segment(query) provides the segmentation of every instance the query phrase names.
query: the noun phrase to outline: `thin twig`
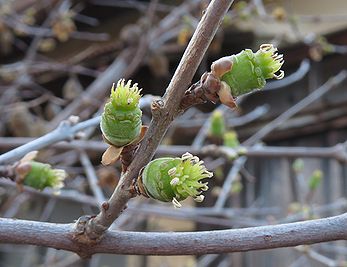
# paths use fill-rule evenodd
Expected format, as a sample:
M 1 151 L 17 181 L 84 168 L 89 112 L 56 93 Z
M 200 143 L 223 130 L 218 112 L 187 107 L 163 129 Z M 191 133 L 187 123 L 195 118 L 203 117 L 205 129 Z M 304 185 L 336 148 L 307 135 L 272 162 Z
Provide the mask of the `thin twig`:
M 287 157 L 294 158 L 298 157 L 315 158 L 332 158 L 342 162 L 347 162 L 347 146 L 347 143 L 337 144 L 331 147 L 298 147 L 276 146 L 243 146 L 242 153 L 248 157 Z M 156 155 L 161 156 L 165 155 L 180 156 L 188 151 L 193 154 L 200 155 L 223 156 L 231 157 L 237 155 L 240 150 L 239 148 L 233 148 L 222 146 L 209 145 L 196 149 L 192 149 L 191 146 L 179 145 L 159 145 Z M 46 144 L 48 148 L 50 145 L 51 147 L 62 150 L 80 149 L 92 152 L 104 152 L 108 146 L 103 141 L 85 140 L 74 140 L 70 142 L 63 141 L 53 144 Z M 27 137 L 0 137 L 0 148 L 7 149 L 11 149 L 36 140 L 35 138 Z M 24 154 L 20 153 L 16 159 L 20 159 Z M 39 149 L 36 147 L 31 147 L 35 150 Z
M 233 180 L 234 182 L 237 177 L 239 172 L 244 165 L 247 160 L 247 157 L 243 156 L 239 158 L 234 162 L 233 166 L 229 172 L 226 179 L 224 181 L 223 186 L 220 193 L 219 194 L 214 206 L 217 209 L 222 209 L 226 201 L 230 194 L 232 186 Z
M 105 201 L 105 197 L 98 183 L 98 179 L 94 168 L 90 161 L 90 160 L 87 154 L 83 151 L 80 154 L 80 159 L 83 166 L 85 170 L 89 185 L 90 189 L 92 190 L 93 194 L 97 200 L 98 204 L 100 205 Z
M 311 247 L 307 246 L 299 246 L 295 248 L 296 250 L 301 252 L 305 255 L 309 257 L 311 259 L 319 263 L 329 267 L 337 267 L 341 265 L 338 265 L 337 261 L 336 261 L 325 256 L 312 249 Z
M 73 121 L 64 121 L 53 131 L 27 144 L 12 150 L 4 154 L 0 155 L 0 163 L 2 164 L 10 162 L 18 159 L 22 157 L 26 154 L 34 150 L 39 150 L 52 144 L 65 140 L 72 140 L 78 132 L 87 128 L 98 124 L 100 118 L 96 117 L 75 125 Z

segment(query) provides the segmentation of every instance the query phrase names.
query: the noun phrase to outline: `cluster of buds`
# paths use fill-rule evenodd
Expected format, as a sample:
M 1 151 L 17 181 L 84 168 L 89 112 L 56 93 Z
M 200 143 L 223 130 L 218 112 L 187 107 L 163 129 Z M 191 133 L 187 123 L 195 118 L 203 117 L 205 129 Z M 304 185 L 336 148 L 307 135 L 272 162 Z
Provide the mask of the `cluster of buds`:
M 271 78 L 280 79 L 284 78 L 284 72 L 280 69 L 284 62 L 283 56 L 277 53 L 277 48 L 270 44 L 263 44 L 257 52 L 247 49 L 242 51 L 238 54 L 221 58 L 212 64 L 210 73 L 205 73 L 201 79 L 202 91 L 206 95 L 200 99 L 208 99 L 213 102 L 219 99 L 224 104 L 232 108 L 236 106 L 234 97 L 265 87 L 266 80 Z M 180 202 L 190 196 L 197 202 L 203 201 L 204 197 L 201 192 L 208 190 L 207 183 L 200 182 L 202 179 L 209 178 L 214 175 L 206 169 L 201 160 L 187 152 L 179 158 L 166 157 L 153 160 L 144 167 L 134 183 L 134 187 L 137 193 L 164 202 L 172 202 L 175 208 L 181 207 Z M 142 113 L 138 106 L 140 91 L 135 83 L 132 87 L 130 80 L 126 85 L 124 80 L 119 80 L 116 89 L 112 88 L 110 101 L 105 106 L 100 126 L 105 140 L 110 146 L 103 155 L 102 164 L 109 164 L 118 159 L 124 146 L 141 141 L 143 135 L 141 117 Z M 226 146 L 234 147 L 239 145 L 236 133 L 230 132 L 224 136 L 225 128 L 222 114 L 215 112 L 211 122 L 211 134 L 224 137 Z M 195 91 L 198 87 L 196 86 L 186 94 L 188 103 L 181 104 L 181 108 L 188 106 L 190 99 L 199 96 Z

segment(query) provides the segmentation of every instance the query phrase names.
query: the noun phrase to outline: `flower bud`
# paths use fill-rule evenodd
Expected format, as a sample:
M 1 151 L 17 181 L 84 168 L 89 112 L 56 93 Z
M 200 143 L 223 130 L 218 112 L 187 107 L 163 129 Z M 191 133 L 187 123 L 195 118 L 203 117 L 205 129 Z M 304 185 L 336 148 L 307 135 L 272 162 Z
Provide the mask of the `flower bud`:
M 280 70 L 280 69 L 284 62 L 283 59 L 283 55 L 279 55 L 276 48 L 271 44 L 263 44 L 255 54 L 251 49 L 246 49 L 239 53 L 231 57 L 232 63 L 232 70 L 224 74 L 221 78 L 221 80 L 226 82 L 230 88 L 233 96 L 238 96 L 249 92 L 257 88 L 262 88 L 266 85 L 266 80 L 271 78 L 280 79 L 284 78 L 284 72 Z M 278 75 L 275 72 L 281 71 Z
M 223 102 L 232 102 L 232 99 L 227 100 L 226 98 L 236 97 L 240 95 L 248 93 L 256 89 L 260 89 L 264 87 L 266 83 L 266 79 L 274 78 L 277 79 L 282 79 L 284 76 L 284 72 L 280 69 L 284 62 L 283 55 L 277 53 L 277 49 L 271 44 L 262 44 L 259 49 L 255 54 L 251 49 L 246 49 L 235 55 L 224 57 L 214 62 L 211 68 L 213 73 L 221 79 L 222 83 L 220 92 L 218 93 L 222 103 L 232 107 L 232 105 Z M 229 90 L 231 96 L 227 96 Z
M 132 85 L 130 79 L 125 85 L 125 80 L 123 79 L 118 81 L 116 88 L 114 88 L 114 83 L 111 92 L 110 101 L 105 106 L 100 125 L 104 138 L 111 144 L 117 147 L 121 147 L 131 143 L 133 141 L 139 136 L 142 124 L 141 119 L 142 112 L 139 107 L 140 91 L 138 88 L 136 83 Z
M 23 184 L 34 188 L 40 190 L 42 190 L 47 187 L 55 189 L 59 189 L 63 187 L 63 182 L 67 175 L 65 171 L 61 169 L 52 169 L 51 165 L 35 161 L 25 161 L 27 162 L 22 162 L 16 167 L 16 171 L 22 178 Z
M 179 202 L 190 196 L 194 198 L 195 201 L 202 202 L 204 198 L 201 192 L 208 190 L 207 183 L 202 183 L 201 180 L 205 178 L 209 178 L 213 176 L 213 174 L 207 170 L 202 161 L 199 160 L 198 157 L 194 156 L 187 152 L 180 158 L 173 158 L 169 157 L 156 159 L 150 162 L 143 170 L 136 183 L 139 194 L 164 202 L 172 202 L 177 209 L 182 205 Z

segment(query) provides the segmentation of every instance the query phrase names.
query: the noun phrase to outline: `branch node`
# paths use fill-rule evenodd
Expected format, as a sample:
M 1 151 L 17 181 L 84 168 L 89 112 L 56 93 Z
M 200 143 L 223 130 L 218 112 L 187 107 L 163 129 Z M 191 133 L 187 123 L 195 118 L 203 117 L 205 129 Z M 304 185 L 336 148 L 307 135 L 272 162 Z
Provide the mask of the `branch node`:
M 211 72 L 205 72 L 201 77 L 200 81 L 192 85 L 185 93 L 180 105 L 180 110 L 183 111 L 194 105 L 206 103 L 207 101 L 211 101 L 213 104 L 217 103 L 219 99 L 218 92 L 221 87 L 221 83 L 219 78 Z
M 106 211 L 109 209 L 109 203 L 106 201 L 102 203 L 102 208 L 105 212 Z
M 164 105 L 165 105 L 163 100 L 161 99 L 156 99 L 158 100 L 153 100 L 151 104 L 151 109 L 153 118 L 160 118 L 163 112 Z
M 76 221 L 73 234 L 72 239 L 78 245 L 79 249 L 76 253 L 81 257 L 84 258 L 90 258 L 92 254 L 90 251 L 91 247 L 97 245 L 100 241 L 102 237 L 102 235 L 98 235 L 97 233 L 91 233 L 87 231 L 92 227 L 88 227 L 88 225 L 93 223 L 93 218 L 94 220 L 95 216 L 87 215 L 83 215 L 85 216 L 82 216 Z M 105 201 L 103 204 L 104 209 L 104 205 Z M 105 230 L 106 231 L 107 227 Z

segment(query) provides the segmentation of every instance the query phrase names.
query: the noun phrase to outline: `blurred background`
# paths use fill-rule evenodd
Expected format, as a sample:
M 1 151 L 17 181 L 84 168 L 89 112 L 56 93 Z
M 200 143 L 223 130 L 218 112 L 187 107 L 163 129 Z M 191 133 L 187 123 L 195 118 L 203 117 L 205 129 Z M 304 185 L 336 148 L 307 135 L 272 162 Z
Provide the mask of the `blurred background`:
M 188 151 L 199 155 L 215 175 L 209 182 L 209 190 L 203 203 L 186 200 L 181 209 L 140 197 L 133 199 L 113 228 L 134 231 L 196 231 L 247 227 L 298 221 L 341 214 L 347 210 L 347 152 L 346 148 L 347 112 L 346 68 L 347 64 L 347 4 L 345 0 L 316 1 L 282 0 L 252 0 L 234 2 L 216 35 L 192 82 L 197 82 L 214 60 L 227 55 L 235 54 L 246 48 L 256 51 L 262 43 L 273 43 L 284 56 L 285 79 L 269 82 L 264 89 L 239 98 L 237 109 L 233 110 L 209 103 L 191 108 L 171 125 L 156 156 L 163 155 L 179 156 Z M 162 96 L 209 1 L 186 0 L 182 1 L 154 0 L 150 1 L 128 0 L 1 0 L 0 8 L 0 153 L 6 152 L 52 130 L 71 115 L 76 115 L 83 121 L 99 115 L 109 95 L 112 83 L 123 77 L 138 82 L 144 96 L 141 101 L 144 125 L 151 120 L 150 103 L 157 96 Z M 40 191 L 27 187 L 21 192 L 17 190 L 16 183 L 5 177 L 0 179 L 0 212 L 2 217 L 65 223 L 72 222 L 84 214 L 97 214 L 99 203 L 110 195 L 117 184 L 121 170 L 119 162 L 112 167 L 104 167 L 99 163 L 105 147 L 97 122 L 77 134 L 75 140 L 50 146 L 40 151 L 38 160 L 66 170 L 69 175 L 59 195 L 48 189 Z M 61 266 L 153 266 L 157 267 L 186 266 L 210 267 L 215 266 L 256 267 L 299 266 L 347 266 L 347 242 L 339 241 L 311 246 L 219 255 L 163 257 L 149 256 L 95 255 L 91 260 L 82 260 L 73 253 L 32 246 L 0 245 L 0 266 Z

